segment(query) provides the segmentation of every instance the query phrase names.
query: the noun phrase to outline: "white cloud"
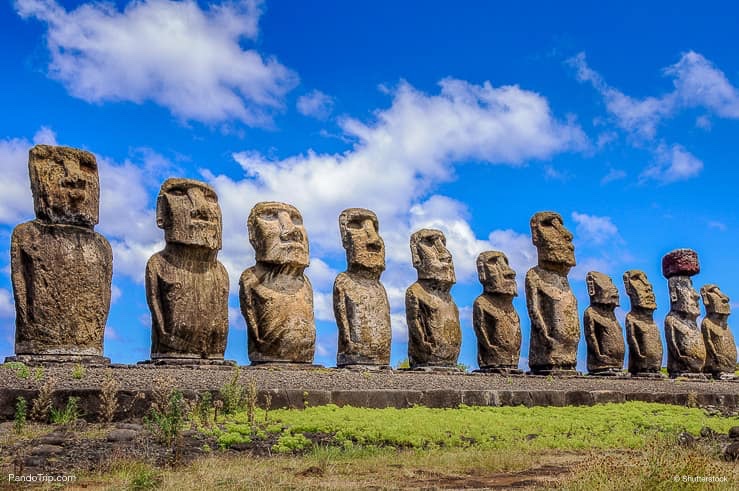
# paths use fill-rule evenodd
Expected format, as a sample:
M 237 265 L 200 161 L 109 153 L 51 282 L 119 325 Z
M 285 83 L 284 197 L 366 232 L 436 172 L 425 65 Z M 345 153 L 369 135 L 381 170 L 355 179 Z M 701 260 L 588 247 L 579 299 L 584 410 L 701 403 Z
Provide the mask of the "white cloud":
M 728 228 L 726 224 L 725 223 L 718 221 L 712 220 L 708 222 L 708 226 L 709 228 L 718 230 L 722 232 L 727 230 Z
M 577 223 L 576 230 L 578 239 L 596 244 L 602 244 L 609 240 L 618 239 L 618 229 L 613 223 L 610 217 L 590 215 L 585 214 L 574 211 L 571 218 Z
M 703 170 L 703 162 L 685 149 L 682 145 L 676 144 L 669 146 L 663 143 L 659 145 L 655 152 L 655 160 L 653 164 L 646 168 L 640 176 L 641 181 L 650 180 L 655 180 L 665 184 L 689 179 L 698 175 Z
M 3 191 L 0 195 L 0 223 L 14 225 L 23 220 L 33 217 L 33 203 L 28 175 L 28 152 L 34 144 L 56 144 L 56 137 L 53 131 L 46 127 L 41 127 L 30 141 L 24 138 L 15 138 L 0 140 L 0 159 L 3 171 L 0 175 L 0 187 Z
M 323 120 L 327 118 L 332 112 L 334 103 L 333 98 L 322 92 L 317 90 L 311 92 L 303 95 L 298 98 L 296 106 L 299 112 L 303 115 Z
M 664 70 L 665 74 L 674 77 L 675 95 L 681 104 L 687 107 L 703 107 L 710 110 L 720 117 L 734 119 L 739 118 L 739 90 L 731 84 L 722 71 L 717 68 L 708 60 L 700 54 L 692 51 L 683 54 L 678 62 Z
M 695 123 L 696 127 L 703 129 L 707 131 L 711 129 L 712 127 L 712 123 L 710 118 L 706 115 L 702 115 L 702 116 L 697 117 Z
M 12 295 L 9 290 L 0 287 L 0 318 L 11 318 L 15 316 L 15 310 Z
M 270 112 L 283 106 L 283 96 L 297 84 L 297 76 L 273 58 L 265 58 L 255 50 L 242 48 L 243 42 L 257 39 L 260 2 L 253 0 L 225 1 L 202 10 L 196 1 L 148 0 L 131 1 L 121 12 L 112 3 L 85 3 L 70 12 L 53 0 L 16 0 L 16 10 L 21 17 L 38 19 L 47 25 L 46 41 L 50 54 L 49 75 L 63 84 L 72 95 L 89 102 L 126 101 L 141 103 L 149 100 L 167 108 L 178 118 L 214 123 L 236 119 L 250 125 L 265 125 L 271 123 Z
M 620 169 L 611 168 L 609 171 L 600 181 L 602 185 L 618 180 L 623 179 L 627 176 L 626 172 Z

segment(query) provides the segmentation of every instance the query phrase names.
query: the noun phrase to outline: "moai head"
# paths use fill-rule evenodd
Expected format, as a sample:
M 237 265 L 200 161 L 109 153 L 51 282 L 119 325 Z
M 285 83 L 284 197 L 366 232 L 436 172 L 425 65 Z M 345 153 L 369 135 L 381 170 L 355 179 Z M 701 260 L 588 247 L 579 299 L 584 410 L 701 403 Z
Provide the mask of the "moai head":
M 435 280 L 452 284 L 456 282 L 456 279 L 451 255 L 446 246 L 446 240 L 444 235 L 441 231 L 432 229 L 422 229 L 412 234 L 410 240 L 410 245 L 412 256 L 413 266 L 417 270 L 419 279 Z
M 496 251 L 486 251 L 479 254 L 476 262 L 479 280 L 486 292 L 517 296 L 516 272 L 509 265 L 507 257 L 502 252 Z
M 600 304 L 614 307 L 619 305 L 619 294 L 618 290 L 609 276 L 599 272 L 592 271 L 587 273 L 586 278 L 586 282 L 591 304 Z
M 644 272 L 639 270 L 629 270 L 624 273 L 623 279 L 626 292 L 630 299 L 632 308 L 641 308 L 653 311 L 657 309 L 656 301 L 652 286 Z
M 29 152 L 29 172 L 34 203 L 34 210 L 38 219 L 49 223 L 75 225 L 92 228 L 99 222 L 99 200 L 100 190 L 97 164 L 94 155 L 89 152 L 63 146 L 36 145 Z
M 260 202 L 253 207 L 248 218 L 247 223 L 250 243 L 255 250 L 257 262 L 287 265 L 306 268 L 309 264 L 309 249 L 307 235 L 300 212 L 293 205 L 277 202 Z
M 673 276 L 668 279 L 668 288 L 670 296 L 671 306 L 671 311 L 680 312 L 685 314 L 689 317 L 696 318 L 700 313 L 700 309 L 698 301 L 700 297 L 693 287 L 690 277 L 684 276 Z
M 731 309 L 729 297 L 724 294 L 719 288 L 719 287 L 713 284 L 709 284 L 702 287 L 700 292 L 707 314 L 729 315 L 731 313 Z
M 568 267 L 572 267 L 576 265 L 574 252 L 573 235 L 564 227 L 562 217 L 558 213 L 545 211 L 536 213 L 530 220 L 530 224 L 532 236 L 532 241 L 537 249 L 539 264 L 541 266 L 546 264 L 559 265 Z
M 359 208 L 350 208 L 343 211 L 339 217 L 339 224 L 343 246 L 346 251 L 347 261 L 349 268 L 357 267 L 379 273 L 385 269 L 385 251 L 384 242 L 379 235 L 379 224 L 376 214 L 370 210 Z
M 200 181 L 189 179 L 169 178 L 162 185 L 157 200 L 156 216 L 157 226 L 165 230 L 165 239 L 167 243 L 175 243 L 206 248 L 213 250 L 220 250 L 222 245 L 222 216 L 216 193 L 212 187 Z

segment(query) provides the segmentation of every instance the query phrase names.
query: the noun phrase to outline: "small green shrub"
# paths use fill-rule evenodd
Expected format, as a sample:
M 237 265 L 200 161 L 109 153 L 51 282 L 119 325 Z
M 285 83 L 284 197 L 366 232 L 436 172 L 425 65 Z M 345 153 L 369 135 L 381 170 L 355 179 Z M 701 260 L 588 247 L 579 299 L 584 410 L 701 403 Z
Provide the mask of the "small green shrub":
M 44 375 L 44 369 L 41 367 L 36 367 L 34 370 L 33 379 L 38 382 L 42 380 Z
M 296 434 L 286 433 L 279 437 L 277 444 L 273 445 L 272 450 L 278 453 L 290 453 L 303 450 L 311 445 L 311 441 L 302 434 L 300 433 Z
M 149 467 L 141 467 L 136 469 L 131 479 L 129 489 L 133 491 L 146 491 L 158 488 L 161 483 L 162 479 L 156 470 Z
M 246 404 L 246 392 L 244 387 L 239 382 L 240 369 L 237 367 L 233 374 L 232 378 L 220 388 L 220 394 L 223 401 L 223 414 L 233 414 L 241 410 L 243 410 Z
M 248 444 L 252 441 L 250 437 L 241 433 L 234 431 L 228 431 L 220 435 L 217 440 L 220 448 L 229 448 L 233 445 L 240 444 Z
M 27 403 L 26 399 L 22 397 L 18 397 L 15 408 L 14 419 L 14 424 L 13 426 L 16 433 L 20 433 L 25 427 L 27 419 Z
M 86 371 L 86 369 L 82 364 L 78 363 L 73 367 L 72 372 L 72 376 L 73 378 L 78 380 L 82 379 L 85 375 Z
M 159 442 L 171 446 L 180 440 L 182 428 L 188 417 L 189 406 L 185 400 L 182 392 L 176 389 L 172 389 L 168 398 L 162 407 L 158 404 L 153 404 L 149 411 L 149 415 L 144 418 L 144 423 Z
M 12 370 L 19 379 L 28 379 L 30 376 L 30 370 L 28 366 L 21 362 L 7 362 L 3 366 Z
M 77 420 L 80 416 L 78 405 L 79 398 L 74 396 L 70 396 L 64 409 L 58 410 L 52 406 L 50 413 L 51 413 L 51 420 L 53 424 L 60 424 L 62 425 L 71 423 Z

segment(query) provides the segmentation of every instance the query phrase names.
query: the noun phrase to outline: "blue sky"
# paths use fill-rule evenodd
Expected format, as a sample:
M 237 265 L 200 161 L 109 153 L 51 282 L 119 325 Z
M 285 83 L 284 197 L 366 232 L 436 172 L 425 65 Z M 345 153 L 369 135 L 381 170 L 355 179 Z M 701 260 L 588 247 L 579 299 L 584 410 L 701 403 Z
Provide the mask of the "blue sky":
M 115 362 L 134 362 L 149 357 L 150 323 L 142 281 L 146 259 L 162 247 L 163 237 L 154 220 L 155 196 L 162 181 L 172 175 L 206 180 L 218 190 L 224 219 L 223 261 L 231 274 L 230 327 L 226 357 L 246 363 L 245 325 L 238 308 L 238 275 L 254 261 L 244 225 L 250 209 L 259 200 L 281 200 L 295 204 L 303 213 L 311 244 L 311 267 L 306 271 L 314 285 L 318 336 L 316 363 L 334 365 L 337 335 L 331 307 L 332 280 L 346 266 L 336 220 L 341 209 L 357 205 L 377 211 L 389 262 L 383 278 L 392 306 L 394 364 L 407 356 L 403 295 L 415 278 L 408 246 L 410 232 L 433 226 L 446 232 L 459 280 L 452 292 L 462 313 L 463 347 L 460 362 L 476 366 L 476 343 L 471 325 L 471 305 L 481 289 L 474 268 L 476 254 L 487 249 L 503 250 L 518 274 L 520 296 L 514 301 L 523 321 L 522 363 L 526 363 L 529 327 L 522 290 L 525 273 L 536 261 L 528 227 L 530 216 L 540 210 L 557 210 L 575 235 L 578 265 L 569 275 L 582 312 L 588 304 L 584 278 L 589 269 L 610 274 L 621 292 L 622 308 L 629 309 L 620 275 L 627 269 L 644 269 L 654 284 L 659 306 L 654 316 L 660 326 L 669 306 L 665 281 L 660 272 L 660 257 L 676 247 L 696 248 L 703 268 L 694 285 L 715 283 L 737 301 L 739 288 L 734 246 L 739 240 L 736 191 L 739 118 L 739 60 L 734 49 L 737 8 L 730 3 L 634 2 L 513 5 L 501 2 L 231 2 L 214 4 L 160 0 L 100 3 L 17 0 L 0 6 L 0 108 L 0 186 L 0 249 L 0 356 L 13 353 L 14 313 L 9 275 L 9 236 L 14 225 L 34 217 L 27 173 L 27 150 L 35 143 L 54 143 L 88 149 L 98 155 L 102 190 L 100 231 L 114 249 L 114 294 L 104 350 Z

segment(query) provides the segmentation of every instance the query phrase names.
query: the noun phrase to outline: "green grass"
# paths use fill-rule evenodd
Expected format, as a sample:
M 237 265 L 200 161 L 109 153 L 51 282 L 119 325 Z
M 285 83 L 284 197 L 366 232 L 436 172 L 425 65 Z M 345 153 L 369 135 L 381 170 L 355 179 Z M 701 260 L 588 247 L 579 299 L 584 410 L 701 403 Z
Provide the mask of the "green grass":
M 589 449 L 642 448 L 649 439 L 657 435 L 673 435 L 683 430 L 697 434 L 704 425 L 725 434 L 731 426 L 739 425 L 739 417 L 708 417 L 701 409 L 639 402 L 621 404 L 607 404 L 585 407 L 461 407 L 457 409 L 434 409 L 419 406 L 407 409 L 375 409 L 328 406 L 310 407 L 304 410 L 270 410 L 270 429 L 282 426 L 281 436 L 317 433 L 332 435 L 335 445 L 345 447 L 353 445 L 368 446 L 387 446 L 418 449 L 474 447 L 496 449 L 557 449 L 570 450 Z M 227 417 L 225 431 L 254 436 L 257 430 L 247 425 L 247 415 L 243 412 Z

